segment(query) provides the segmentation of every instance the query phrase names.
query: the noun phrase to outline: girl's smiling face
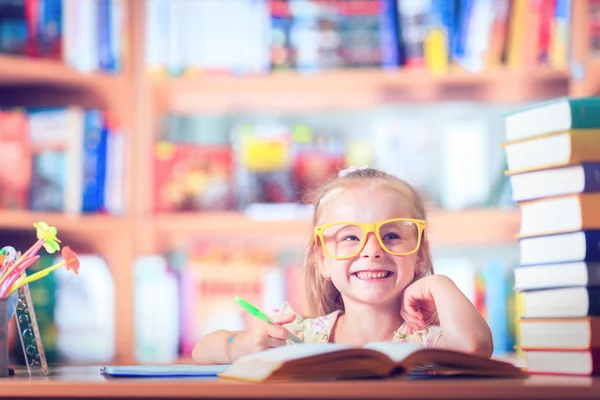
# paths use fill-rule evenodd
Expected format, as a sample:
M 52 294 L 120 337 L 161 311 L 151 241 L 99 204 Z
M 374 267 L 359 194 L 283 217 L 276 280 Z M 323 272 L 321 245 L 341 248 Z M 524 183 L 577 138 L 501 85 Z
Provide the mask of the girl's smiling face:
M 423 261 L 421 250 L 407 256 L 395 256 L 388 253 L 382 248 L 373 232 L 366 236 L 364 248 L 355 257 L 344 260 L 337 260 L 325 255 L 321 247 L 317 247 L 317 259 L 319 263 L 320 271 L 323 275 L 331 278 L 332 282 L 342 295 L 344 303 L 353 302 L 375 305 L 387 305 L 399 301 L 401 293 L 413 280 Z M 413 218 L 410 204 L 398 191 L 376 182 L 365 185 L 358 185 L 342 190 L 323 210 L 318 221 L 319 225 L 344 221 L 371 223 L 394 218 Z

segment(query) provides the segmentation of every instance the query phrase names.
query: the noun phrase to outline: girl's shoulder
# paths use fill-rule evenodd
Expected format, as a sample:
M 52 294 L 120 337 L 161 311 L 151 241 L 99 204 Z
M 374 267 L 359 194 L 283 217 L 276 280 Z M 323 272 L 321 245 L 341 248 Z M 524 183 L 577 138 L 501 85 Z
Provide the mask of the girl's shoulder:
M 324 343 L 329 342 L 330 335 L 333 327 L 339 315 L 340 311 L 335 311 L 327 315 L 311 318 L 304 317 L 296 312 L 286 300 L 278 310 L 275 310 L 275 314 L 294 314 L 296 317 L 295 321 L 284 325 L 291 333 L 297 336 L 305 342 L 312 343 Z

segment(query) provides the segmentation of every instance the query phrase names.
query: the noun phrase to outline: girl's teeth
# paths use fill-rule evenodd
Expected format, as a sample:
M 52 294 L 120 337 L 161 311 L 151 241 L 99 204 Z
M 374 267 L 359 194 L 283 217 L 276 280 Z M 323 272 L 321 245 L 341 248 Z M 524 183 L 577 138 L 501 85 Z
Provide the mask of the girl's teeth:
M 387 271 L 380 271 L 374 272 L 366 271 L 362 271 L 355 274 L 359 279 L 367 280 L 368 279 L 382 279 L 388 277 L 391 273 Z

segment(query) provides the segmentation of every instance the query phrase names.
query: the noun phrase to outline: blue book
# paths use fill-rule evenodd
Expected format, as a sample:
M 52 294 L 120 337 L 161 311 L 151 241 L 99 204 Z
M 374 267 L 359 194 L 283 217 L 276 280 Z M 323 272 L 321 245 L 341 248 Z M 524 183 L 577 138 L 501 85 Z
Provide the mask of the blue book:
M 37 57 L 49 58 L 57 60 L 61 59 L 61 40 L 63 28 L 62 25 L 62 18 L 63 12 L 61 0 L 42 0 L 38 6 L 37 26 L 35 40 L 37 41 L 35 55 Z
M 582 231 L 563 233 L 525 238 L 519 239 L 520 257 L 520 267 L 531 266 L 545 264 L 577 262 L 582 262 L 595 263 L 600 262 L 600 230 L 582 230 Z
M 575 287 L 567 287 L 551 288 L 535 290 L 527 290 L 521 292 L 524 306 L 523 309 L 522 319 L 529 318 L 544 318 L 548 319 L 563 318 L 582 318 L 587 317 L 600 316 L 600 288 L 594 287 L 577 286 Z
M 113 72 L 115 69 L 115 65 L 114 54 L 111 53 L 111 33 L 110 26 L 111 0 L 98 0 L 96 4 L 97 21 L 98 57 L 99 66 L 102 71 Z
M 549 197 L 556 196 L 579 193 L 585 193 L 600 192 L 600 162 L 584 162 L 579 164 L 514 174 L 509 176 L 509 178 L 512 188 L 512 200 L 516 203 Z
M 486 319 L 492 333 L 493 343 L 494 355 L 500 356 L 505 354 L 513 349 L 514 344 L 510 336 L 508 321 L 509 320 L 508 299 L 511 291 L 508 274 L 509 269 L 498 260 L 490 259 L 484 266 L 482 270 L 485 287 L 484 293 L 485 299 Z
M 83 177 L 82 212 L 89 213 L 99 212 L 104 207 L 104 196 L 106 180 L 106 162 L 108 133 L 103 114 L 100 110 L 87 110 L 85 114 L 85 125 L 83 135 Z
M 118 366 L 103 366 L 100 372 L 113 377 L 217 377 L 217 374 L 226 370 L 230 365 L 192 365 L 178 364 L 176 365 L 140 365 Z
M 401 64 L 401 51 L 398 34 L 398 14 L 397 5 L 395 0 L 380 0 L 381 12 L 379 17 L 380 27 L 380 43 L 382 55 L 381 65 L 385 69 L 397 69 Z
M 458 62 L 465 56 L 465 50 L 472 11 L 474 7 L 474 0 L 460 0 L 458 7 L 455 23 L 455 28 L 450 39 L 450 48 L 449 52 L 451 62 Z
M 577 261 L 572 262 L 545 264 L 529 266 L 520 266 L 514 269 L 514 289 L 519 291 L 548 289 L 552 288 L 571 287 L 600 287 L 600 263 L 596 262 Z

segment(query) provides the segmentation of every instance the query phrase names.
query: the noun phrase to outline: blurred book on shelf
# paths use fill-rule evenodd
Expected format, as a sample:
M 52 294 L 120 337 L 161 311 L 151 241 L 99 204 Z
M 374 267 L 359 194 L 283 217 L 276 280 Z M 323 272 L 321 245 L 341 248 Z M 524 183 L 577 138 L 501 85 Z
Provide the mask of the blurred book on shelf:
M 504 194 L 509 179 L 504 175 L 504 156 L 495 144 L 500 141 L 498 127 L 503 106 L 474 105 L 469 103 L 444 103 L 428 106 L 390 106 L 351 112 L 325 112 L 306 114 L 233 113 L 229 114 L 167 115 L 157 133 L 154 154 L 154 212 L 236 210 L 255 215 L 273 205 L 271 211 L 283 217 L 287 209 L 290 214 L 304 215 L 303 206 L 312 202 L 316 189 L 336 175 L 338 171 L 351 165 L 367 165 L 378 168 L 406 180 L 420 190 L 433 207 L 448 210 L 488 207 L 510 206 L 509 199 Z
M 494 356 L 504 356 L 513 352 L 516 339 L 516 326 L 515 322 L 516 308 L 516 301 L 513 291 L 512 258 L 506 256 L 507 251 L 490 249 L 485 250 L 485 255 L 478 257 L 469 251 L 462 251 L 460 256 L 454 256 L 442 250 L 433 250 L 433 263 L 434 273 L 449 277 L 486 320 L 492 332 L 494 347 Z
M 136 360 L 140 363 L 167 364 L 175 362 L 179 358 L 180 326 L 184 321 L 181 317 L 180 296 L 179 288 L 183 283 L 176 272 L 169 264 L 166 258 L 160 255 L 147 255 L 136 258 L 133 267 L 134 281 L 133 292 L 134 318 L 133 325 L 135 338 L 134 353 Z
M 591 0 L 588 7 L 589 11 L 588 13 L 589 23 L 589 31 L 590 39 L 589 43 L 590 49 L 590 53 L 592 57 L 600 57 L 600 1 L 596 0 Z
M 155 147 L 153 174 L 156 192 L 154 196 L 156 200 L 155 208 L 157 212 L 176 210 L 182 211 L 197 210 L 225 210 L 234 208 L 232 169 L 232 149 L 226 145 L 207 146 L 184 143 L 160 142 Z
M 30 141 L 26 138 L 27 126 L 27 115 L 21 111 L 6 111 L 2 110 L 0 113 L 0 146 L 4 151 L 3 155 L 0 159 L 0 186 L 2 189 L 0 192 L 0 209 L 24 209 L 28 207 L 29 199 L 29 187 L 31 180 L 32 167 L 31 158 L 31 148 Z
M 226 7 L 219 1 L 187 2 L 183 0 L 147 0 L 145 58 L 147 70 L 155 73 L 175 75 L 193 75 L 199 72 L 242 74 L 265 74 L 271 71 L 294 70 L 309 72 L 331 69 L 356 68 L 380 68 L 385 70 L 407 68 L 424 68 L 436 74 L 446 73 L 453 64 L 473 73 L 506 65 L 516 69 L 544 65 L 563 70 L 567 68 L 570 43 L 571 0 L 547 0 L 530 2 L 526 0 L 426 0 L 420 1 L 398 0 L 261 0 L 255 1 L 229 0 Z M 224 25 L 210 23 L 221 18 L 240 22 Z
M 0 209 L 63 212 L 73 215 L 85 213 L 108 213 L 117 215 L 123 213 L 123 183 L 125 156 L 125 147 L 123 132 L 109 112 L 72 106 L 62 107 L 9 109 L 0 111 L 0 142 L 7 152 L 0 160 L 0 182 L 3 188 L 0 204 Z
M 600 191 L 594 169 L 600 158 L 600 120 L 596 117 L 600 104 L 600 97 L 560 98 L 516 110 L 506 116 L 506 135 L 507 173 L 513 186 L 513 199 L 521 210 L 521 225 L 519 235 L 520 263 L 514 272 L 516 289 L 523 302 L 519 320 L 521 336 L 518 345 L 524 353 L 528 370 L 532 373 L 579 375 L 598 375 L 598 345 L 592 336 L 595 318 L 599 314 L 598 301 L 600 294 L 598 287 L 598 242 Z
M 60 61 L 82 72 L 102 71 L 108 73 L 118 73 L 122 71 L 124 63 L 126 20 L 126 0 L 10 0 L 0 2 L 0 53 L 5 53 L 30 57 L 50 59 Z

